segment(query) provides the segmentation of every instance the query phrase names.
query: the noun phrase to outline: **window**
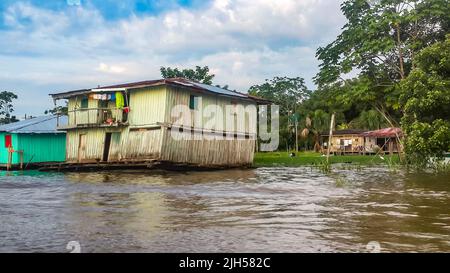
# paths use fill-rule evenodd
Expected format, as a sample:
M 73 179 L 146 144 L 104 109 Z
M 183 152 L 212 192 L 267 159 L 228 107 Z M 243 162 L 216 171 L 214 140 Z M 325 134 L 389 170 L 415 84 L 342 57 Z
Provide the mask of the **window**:
M 88 108 L 88 97 L 83 97 L 81 100 L 81 108 Z
M 102 100 L 98 100 L 98 108 L 102 109 L 107 108 L 108 108 L 108 102 L 110 101 Z
M 192 110 L 198 110 L 198 104 L 199 96 L 191 95 L 190 94 L 189 107 Z
M 5 148 L 9 148 L 12 147 L 12 136 L 10 135 L 5 135 Z

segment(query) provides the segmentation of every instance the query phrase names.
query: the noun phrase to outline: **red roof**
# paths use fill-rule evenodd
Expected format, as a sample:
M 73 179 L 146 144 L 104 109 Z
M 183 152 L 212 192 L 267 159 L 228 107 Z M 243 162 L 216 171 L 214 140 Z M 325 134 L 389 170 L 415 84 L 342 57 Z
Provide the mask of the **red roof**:
M 390 127 L 392 128 L 385 128 L 378 130 L 370 131 L 362 133 L 363 136 L 368 137 L 389 138 L 403 135 L 402 130 L 399 128 L 394 128 Z

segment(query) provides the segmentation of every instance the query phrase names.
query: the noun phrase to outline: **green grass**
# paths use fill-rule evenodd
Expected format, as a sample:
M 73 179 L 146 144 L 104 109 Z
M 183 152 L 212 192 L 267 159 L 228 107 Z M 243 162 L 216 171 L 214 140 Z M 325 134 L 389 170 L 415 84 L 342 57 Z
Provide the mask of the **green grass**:
M 261 152 L 255 154 L 254 163 L 255 167 L 284 166 L 297 166 L 320 165 L 326 160 L 326 156 L 322 156 L 320 153 L 310 152 L 299 152 L 296 157 L 291 158 L 287 152 Z M 368 155 L 352 155 L 334 156 L 330 155 L 330 163 L 347 163 L 361 165 L 384 164 L 388 161 L 392 164 L 393 162 L 398 163 L 399 161 L 398 155 L 388 156 L 390 155 L 383 155 L 385 161 L 378 156 Z

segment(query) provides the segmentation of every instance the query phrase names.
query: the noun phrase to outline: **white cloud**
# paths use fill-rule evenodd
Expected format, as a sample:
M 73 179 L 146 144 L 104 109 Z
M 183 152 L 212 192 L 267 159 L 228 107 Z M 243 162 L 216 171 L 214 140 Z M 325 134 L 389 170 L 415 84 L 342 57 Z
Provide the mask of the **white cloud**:
M 344 21 L 339 9 L 340 0 L 261 0 L 257 1 L 237 0 L 216 0 L 201 10 L 176 9 L 154 16 L 134 16 L 116 21 L 108 21 L 92 6 L 73 6 L 63 11 L 50 11 L 26 3 L 18 2 L 5 10 L 3 16 L 8 29 L 0 30 L 0 80 L 4 85 L 2 89 L 18 90 L 21 98 L 17 108 L 22 113 L 41 113 L 43 108 L 50 107 L 50 99 L 45 96 L 51 92 L 138 80 L 159 78 L 159 66 L 191 67 L 195 65 L 208 65 L 216 75 L 216 82 L 245 92 L 250 86 L 276 76 L 303 76 L 312 88 L 311 79 L 317 71 L 317 62 L 314 56 L 317 47 L 334 39 Z M 26 108 L 27 98 L 38 96 L 42 106 L 31 109 Z
M 120 74 L 124 72 L 125 70 L 125 68 L 117 65 L 108 65 L 104 63 L 100 63 L 97 69 L 98 71 L 115 74 Z

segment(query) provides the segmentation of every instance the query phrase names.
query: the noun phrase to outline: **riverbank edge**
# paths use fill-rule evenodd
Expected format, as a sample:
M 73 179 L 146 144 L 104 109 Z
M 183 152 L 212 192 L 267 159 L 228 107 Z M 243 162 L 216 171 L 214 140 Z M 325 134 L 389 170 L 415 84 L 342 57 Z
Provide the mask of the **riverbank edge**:
M 319 153 L 311 152 L 299 152 L 292 158 L 288 152 L 260 152 L 255 154 L 253 165 L 255 167 L 285 167 L 308 166 L 314 166 L 324 164 L 327 157 Z M 400 164 L 400 160 L 398 154 L 392 155 L 342 155 L 330 156 L 330 164 L 339 164 L 339 163 L 359 165 L 363 166 L 378 165 L 395 165 Z

